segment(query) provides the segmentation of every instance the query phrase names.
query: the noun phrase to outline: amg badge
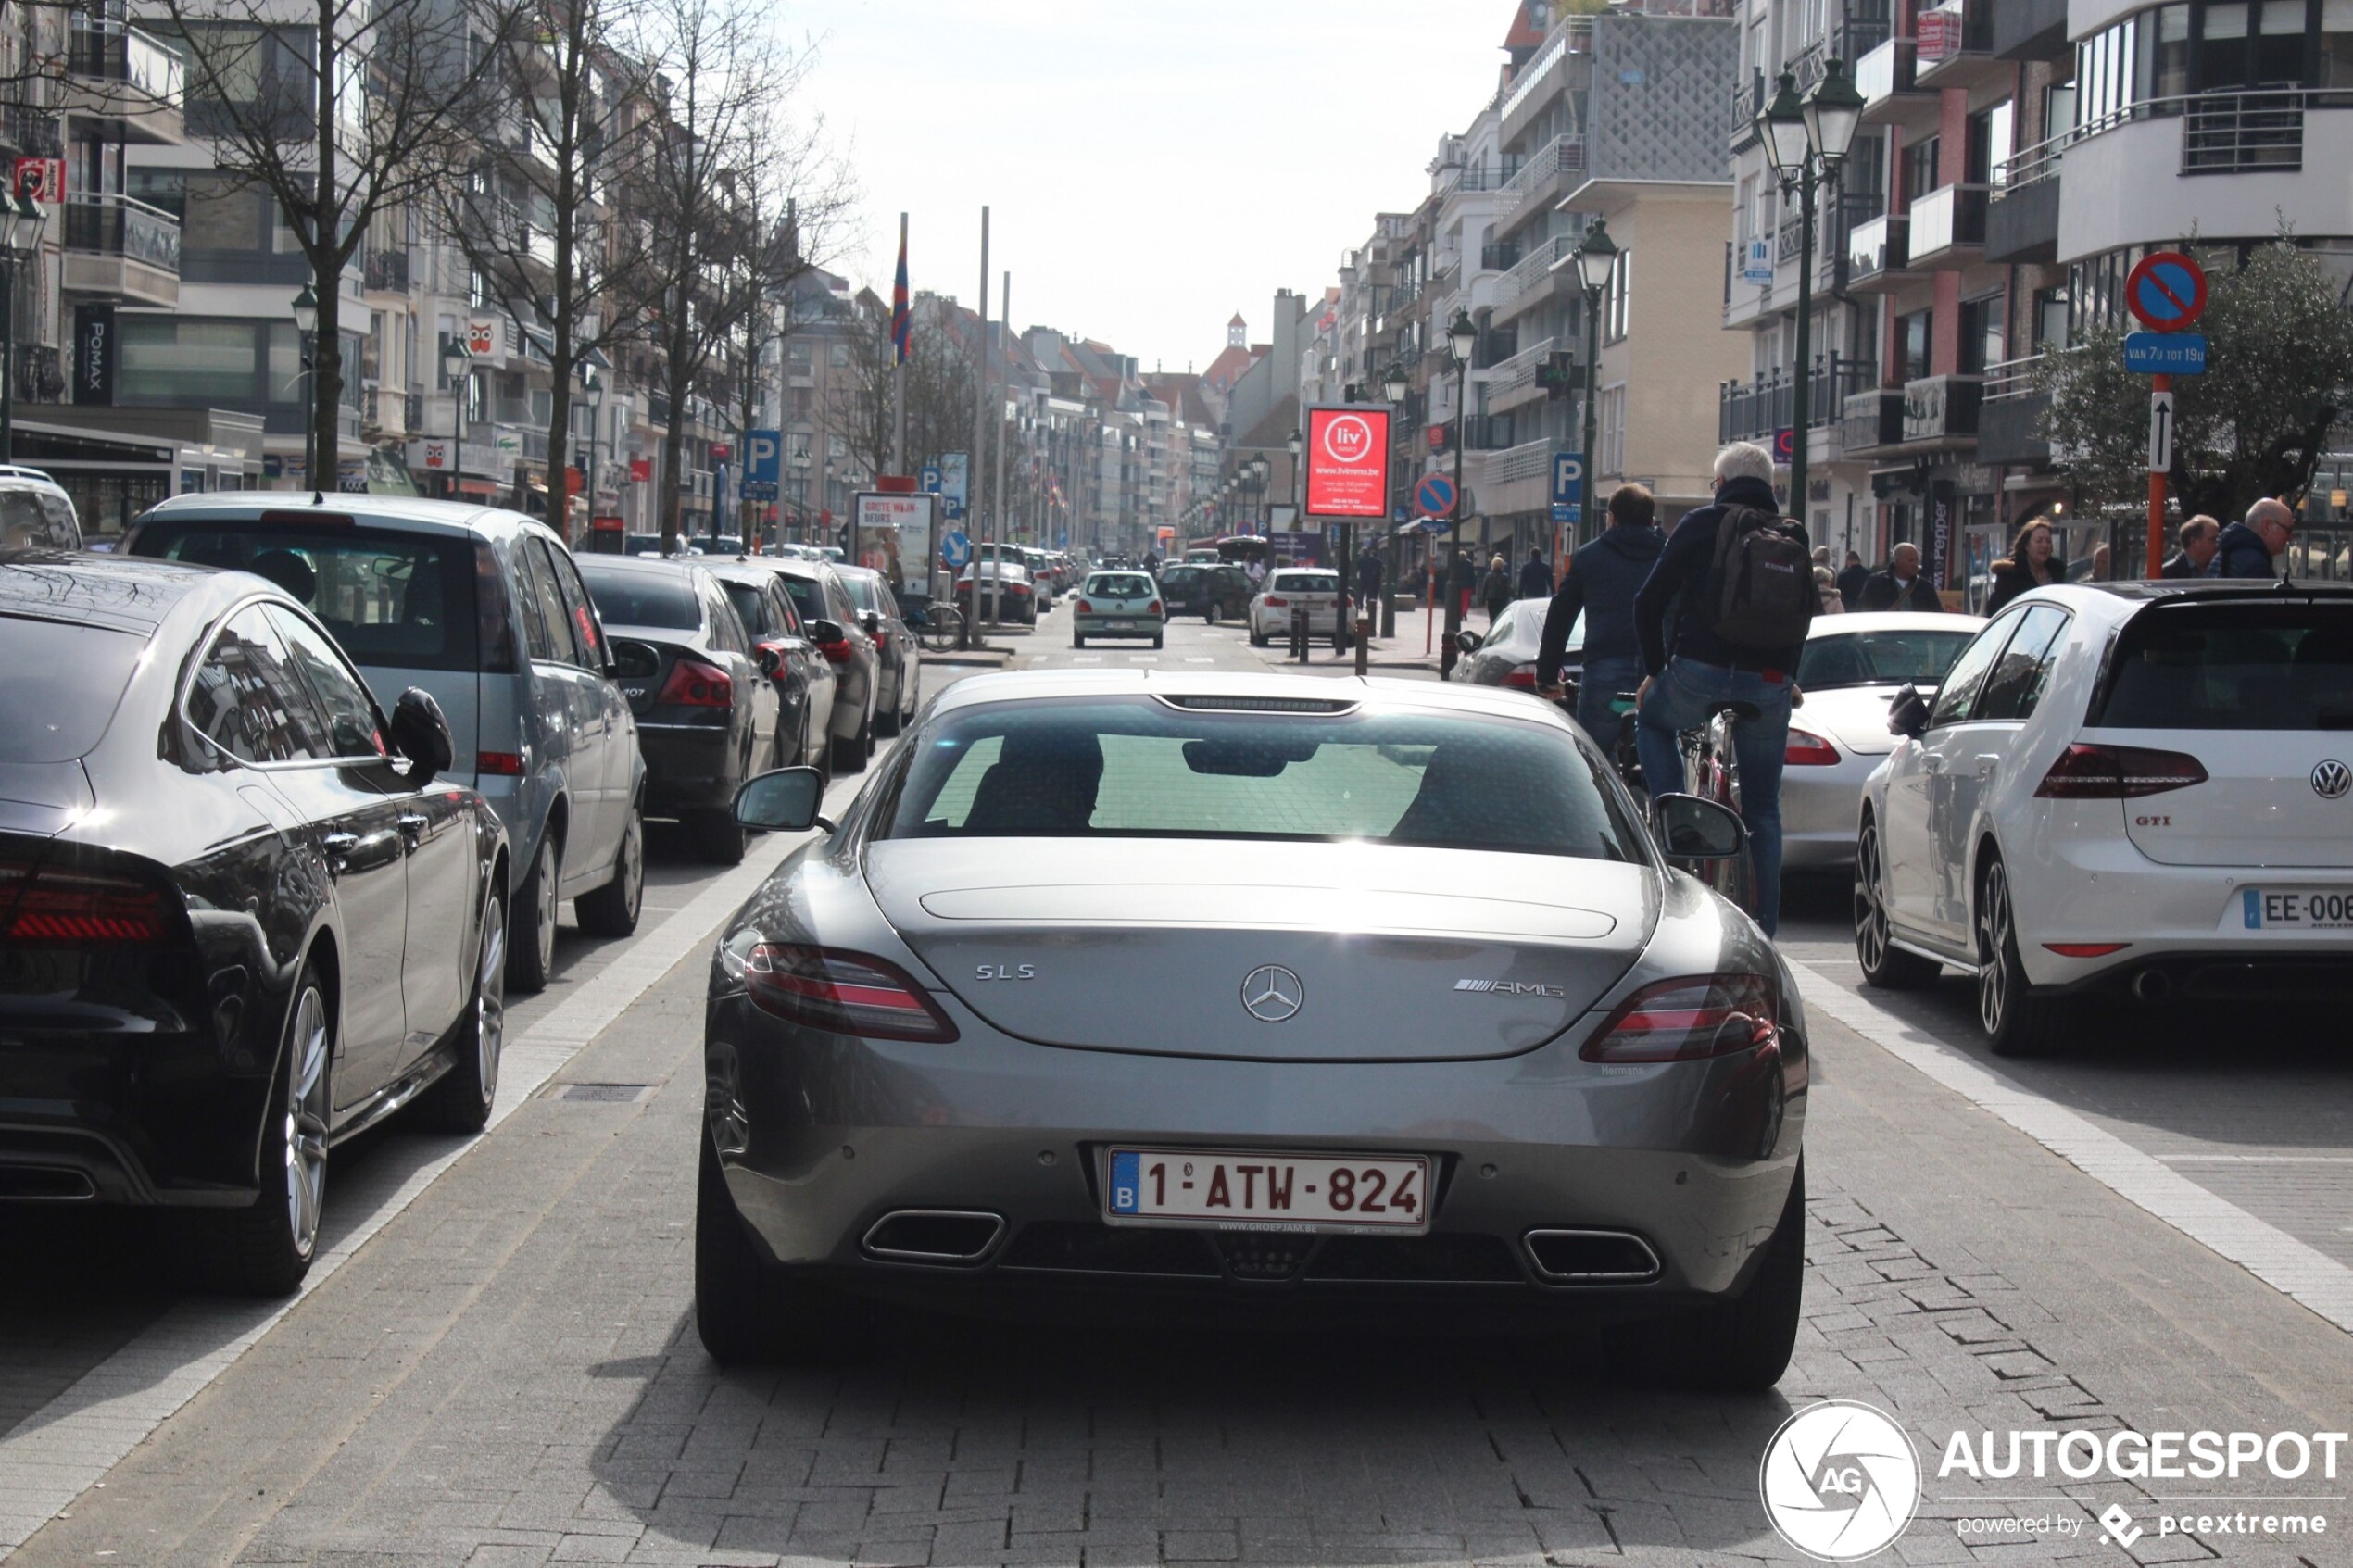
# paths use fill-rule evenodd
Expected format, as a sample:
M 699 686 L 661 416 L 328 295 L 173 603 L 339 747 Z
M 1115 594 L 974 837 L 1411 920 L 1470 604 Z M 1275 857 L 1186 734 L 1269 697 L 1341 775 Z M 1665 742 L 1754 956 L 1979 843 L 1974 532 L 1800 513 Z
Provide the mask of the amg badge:
M 1554 998 L 1565 997 L 1565 987 L 1542 983 L 1465 978 L 1455 981 L 1453 989 L 1458 992 L 1516 996 L 1532 996 Z

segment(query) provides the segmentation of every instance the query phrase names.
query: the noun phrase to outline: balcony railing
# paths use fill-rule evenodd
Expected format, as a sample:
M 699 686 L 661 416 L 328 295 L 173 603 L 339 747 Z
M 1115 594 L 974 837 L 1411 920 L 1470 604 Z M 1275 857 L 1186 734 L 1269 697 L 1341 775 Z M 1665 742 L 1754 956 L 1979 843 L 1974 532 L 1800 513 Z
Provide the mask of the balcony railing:
M 2305 94 L 2294 92 L 2204 94 L 2189 103 L 2184 119 L 2181 166 L 2183 174 L 2300 170 L 2302 166 Z
M 1916 18 L 1916 73 L 1920 77 L 1932 77 L 1938 70 L 1972 59 L 1990 60 L 1992 56 L 1992 6 L 1983 0 L 1944 0 L 1944 4 L 1920 9 Z
M 179 106 L 184 101 L 184 65 L 180 56 L 143 30 L 119 23 L 97 22 L 79 19 L 69 31 L 68 69 L 70 75 L 120 84 L 161 105 Z
M 179 220 L 167 212 L 130 197 L 112 194 L 72 194 L 65 204 L 65 249 L 119 257 L 178 275 L 181 264 L 181 228 Z
M 1586 147 L 1581 136 L 1561 135 L 1530 155 L 1503 188 L 1498 207 L 1499 217 L 1514 214 L 1538 187 L 1563 172 L 1581 172 L 1586 167 Z
M 2039 351 L 2033 354 L 1987 365 L 1983 373 L 1982 401 L 1989 403 L 2030 395 L 2034 389 L 2032 383 L 2035 370 L 2045 356 Z
M 1492 451 L 1483 458 L 1480 469 L 1482 488 L 1547 476 L 1551 470 L 1553 454 L 1559 444 L 1548 437 Z
M 63 144 L 60 125 L 56 109 L 25 105 L 9 106 L 6 111 L 6 138 L 24 157 L 62 157 Z
M 1794 383 L 1784 373 L 1743 383 L 1725 383 L 1719 389 L 1719 442 L 1767 439 L 1794 424 Z M 1848 397 L 1875 387 L 1879 377 L 1875 362 L 1843 359 L 1833 353 L 1818 360 L 1808 386 L 1808 428 L 1825 428 L 1841 422 Z
M 1983 379 L 1976 376 L 1950 375 L 1921 378 L 1907 382 L 1904 386 L 1903 439 L 1906 444 L 1973 438 L 1977 434 Z
M 1985 214 L 1989 186 L 1957 184 L 1944 186 L 1916 198 L 1910 205 L 1910 258 L 1914 266 L 1931 266 L 1946 257 L 1944 254 L 1983 246 Z
M 1865 120 L 1890 99 L 1915 91 L 1915 40 L 1908 38 L 1890 38 L 1856 61 L 1854 75 L 1855 86 L 1865 101 Z
M 406 294 L 409 287 L 409 256 L 406 247 L 369 250 L 365 263 L 365 286 L 371 290 Z
M 1854 228 L 1849 244 L 1849 284 L 1888 273 L 1906 270 L 1909 264 L 1909 219 L 1901 215 L 1881 215 Z
M 1493 304 L 1499 308 L 1518 299 L 1524 293 L 1541 284 L 1556 264 L 1573 253 L 1577 241 L 1563 233 L 1541 241 L 1498 280 Z
M 19 345 L 17 350 L 14 398 L 22 403 L 53 404 L 60 401 L 66 390 L 61 350 L 54 345 Z
M 1562 345 L 1555 338 L 1549 337 L 1499 362 L 1482 374 L 1488 387 L 1490 401 L 1496 401 L 1533 385 L 1537 369 L 1546 357 Z

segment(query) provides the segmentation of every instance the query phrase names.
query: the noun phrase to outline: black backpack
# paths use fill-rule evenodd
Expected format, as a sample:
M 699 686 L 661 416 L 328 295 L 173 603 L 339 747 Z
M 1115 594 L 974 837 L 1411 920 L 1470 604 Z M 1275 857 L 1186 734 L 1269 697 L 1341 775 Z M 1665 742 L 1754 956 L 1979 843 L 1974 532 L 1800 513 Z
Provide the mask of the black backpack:
M 1786 648 L 1804 642 L 1819 600 L 1803 524 L 1757 508 L 1735 506 L 1725 508 L 1718 522 L 1710 587 L 1715 612 L 1711 628 L 1717 636 L 1736 646 L 1758 649 Z

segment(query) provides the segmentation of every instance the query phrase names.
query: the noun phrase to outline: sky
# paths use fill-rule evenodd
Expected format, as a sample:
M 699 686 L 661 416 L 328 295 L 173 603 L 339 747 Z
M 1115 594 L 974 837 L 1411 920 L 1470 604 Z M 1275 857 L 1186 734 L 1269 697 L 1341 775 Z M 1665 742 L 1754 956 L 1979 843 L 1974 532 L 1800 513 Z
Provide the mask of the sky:
M 849 161 L 861 200 L 832 269 L 887 296 L 900 210 L 910 213 L 912 284 L 973 303 L 977 295 L 979 207 L 991 207 L 991 311 L 1003 270 L 1013 270 L 1013 319 L 1107 342 L 1151 370 L 1202 369 L 1224 346 L 1227 321 L 1239 309 L 1263 342 L 1276 289 L 1315 292 L 1335 282 L 1342 253 L 1368 237 L 1376 211 L 1410 211 L 1428 191 L 1427 167 L 1442 134 L 1462 130 L 1494 90 L 1513 0 L 786 0 L 774 13 L 786 38 L 813 42 L 818 59 L 797 107 Z

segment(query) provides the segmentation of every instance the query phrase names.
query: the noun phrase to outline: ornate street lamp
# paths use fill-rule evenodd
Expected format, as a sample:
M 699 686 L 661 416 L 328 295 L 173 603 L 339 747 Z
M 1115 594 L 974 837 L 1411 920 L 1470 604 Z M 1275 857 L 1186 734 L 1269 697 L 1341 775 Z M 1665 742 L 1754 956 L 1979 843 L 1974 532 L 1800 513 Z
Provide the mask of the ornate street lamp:
M 9 197 L 0 197 L 0 464 L 13 463 L 13 388 L 16 355 L 15 330 L 18 262 L 37 254 L 44 220 L 38 204 L 21 194 Z
M 1582 418 L 1586 500 L 1580 504 L 1579 535 L 1590 536 L 1589 529 L 1599 527 L 1591 501 L 1600 471 L 1596 448 L 1597 435 L 1598 366 L 1601 347 L 1601 312 L 1603 300 L 1617 264 L 1619 250 L 1607 232 L 1604 220 L 1596 216 L 1571 257 L 1586 302 L 1585 372 Z
M 1755 128 L 1785 198 L 1794 192 L 1800 200 L 1801 239 L 1793 393 L 1793 445 L 1787 508 L 1802 520 L 1806 515 L 1811 415 L 1811 330 L 1817 190 L 1824 186 L 1835 194 L 1865 104 L 1838 59 L 1827 60 L 1822 78 L 1801 98 L 1793 73 L 1781 72 L 1773 97 L 1756 115 Z
M 304 483 L 317 494 L 323 491 L 318 476 L 317 427 L 317 384 L 315 373 L 315 332 L 318 317 L 317 298 L 309 282 L 306 282 L 292 303 L 292 317 L 300 338 L 300 364 L 307 377 L 308 396 L 304 406 Z
M 1459 308 L 1447 332 L 1447 342 L 1455 370 L 1456 385 L 1453 477 L 1455 497 L 1449 535 L 1450 545 L 1443 591 L 1445 595 L 1445 636 L 1441 649 L 1441 679 L 1449 677 L 1460 652 L 1457 640 L 1462 628 L 1463 602 L 1455 583 L 1461 553 L 1461 526 L 1466 503 L 1463 486 L 1464 453 L 1468 433 L 1468 418 L 1466 399 L 1466 375 L 1478 345 L 1478 330 L 1466 310 Z
M 460 338 L 452 335 L 446 343 L 441 356 L 446 383 L 452 392 L 453 420 L 453 439 L 449 470 L 446 477 L 449 495 L 454 498 L 459 493 L 459 481 L 462 471 L 462 451 L 472 355 Z
M 1391 516 L 1382 521 L 1387 541 L 1383 555 L 1387 562 L 1380 598 L 1380 635 L 1385 638 L 1395 637 L 1396 585 L 1401 569 L 1398 524 L 1393 514 L 1398 509 L 1391 497 Z M 1399 428 L 1403 423 L 1403 406 L 1411 391 L 1410 372 L 1402 359 L 1392 361 L 1382 376 L 1381 388 L 1385 401 L 1392 408 L 1391 457 L 1394 462 L 1395 449 L 1400 443 Z

